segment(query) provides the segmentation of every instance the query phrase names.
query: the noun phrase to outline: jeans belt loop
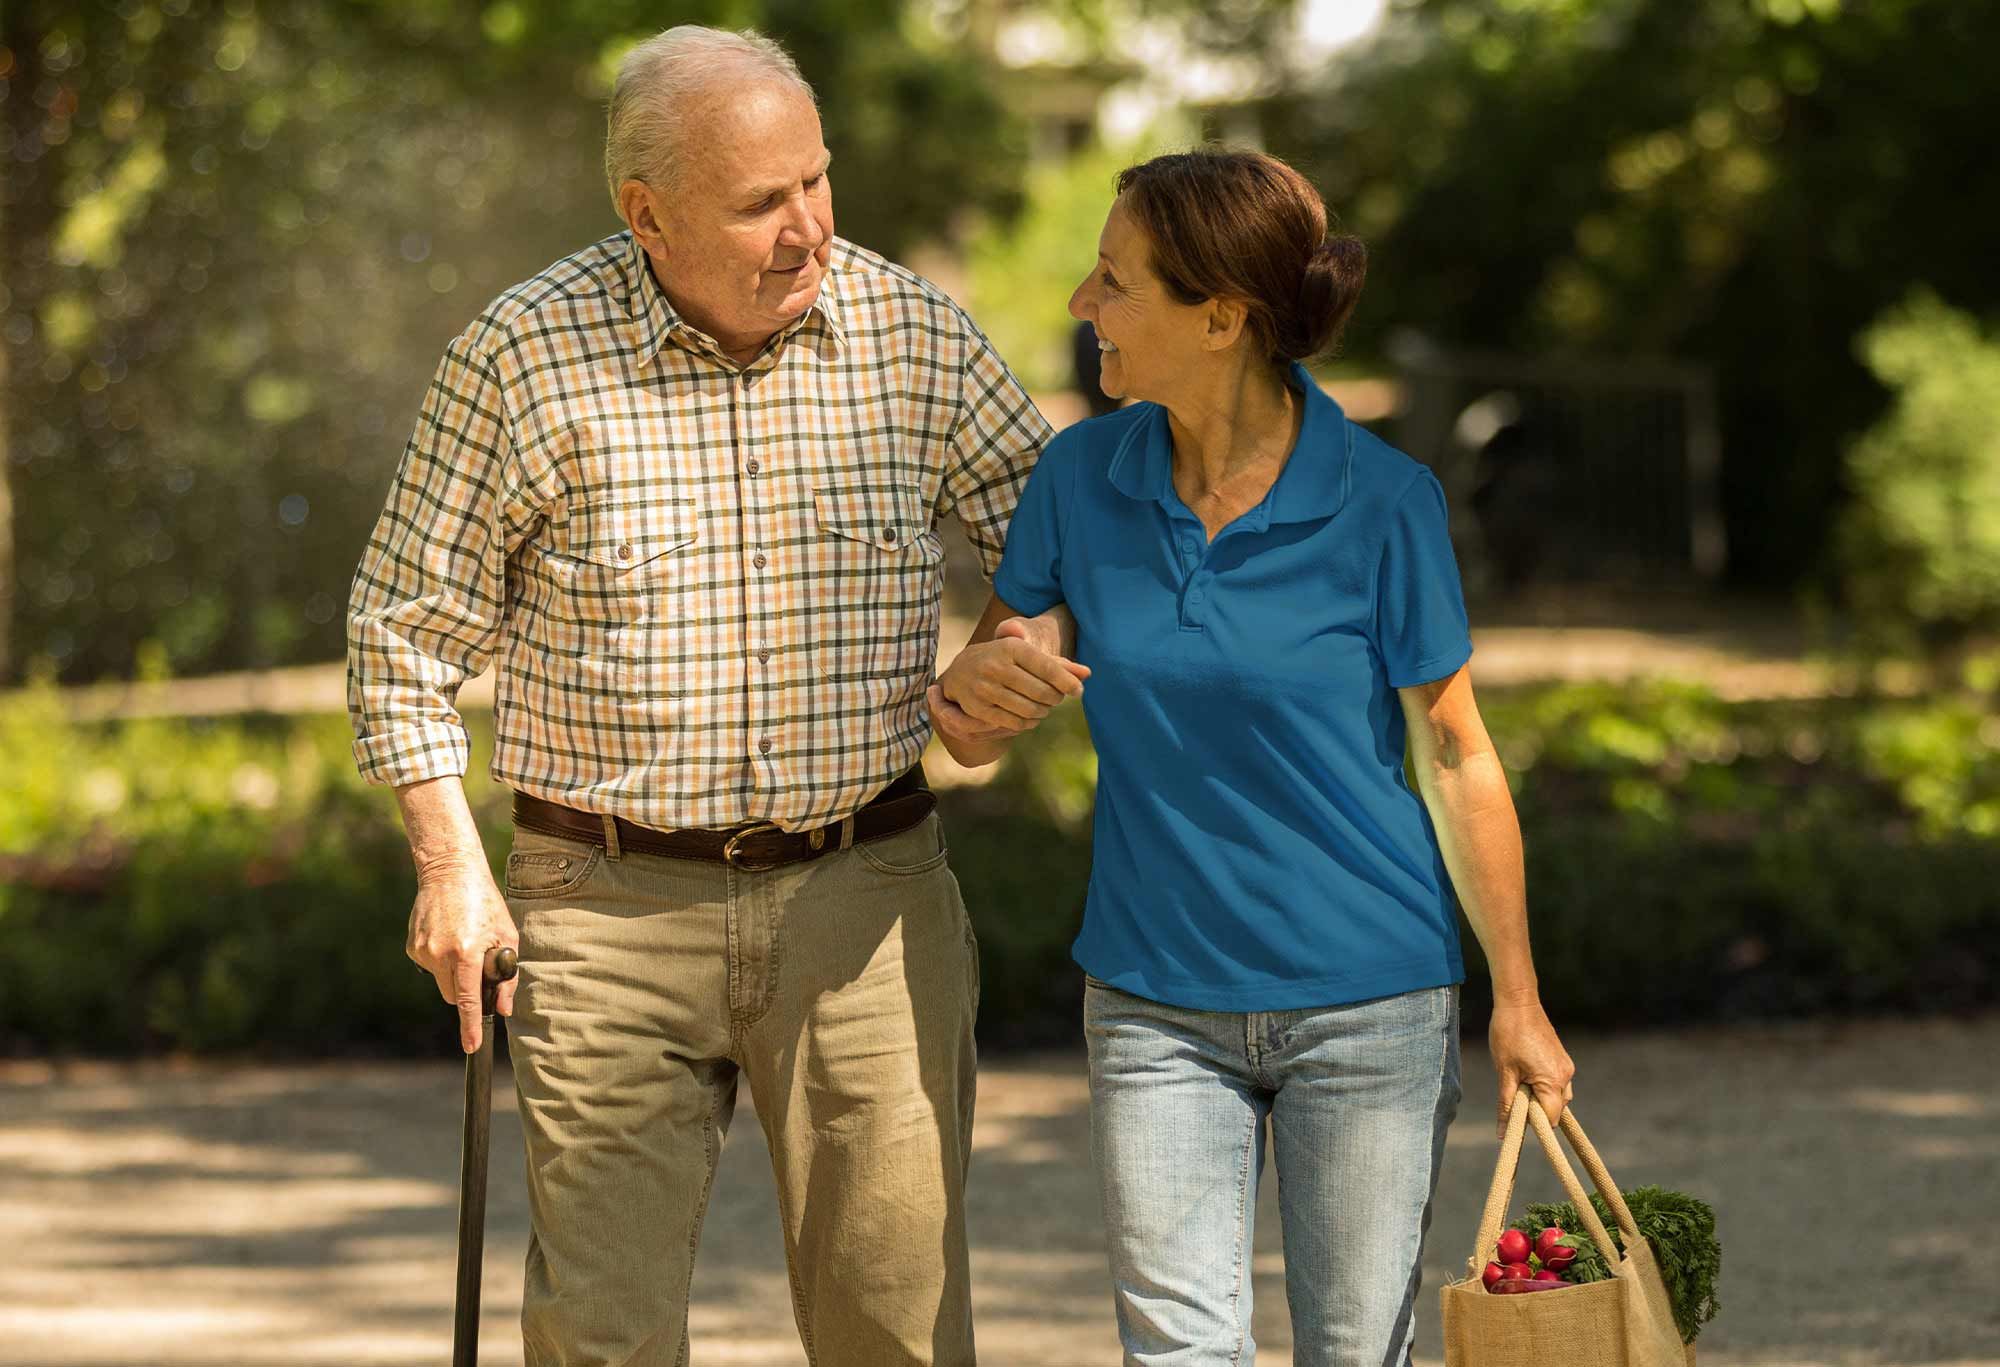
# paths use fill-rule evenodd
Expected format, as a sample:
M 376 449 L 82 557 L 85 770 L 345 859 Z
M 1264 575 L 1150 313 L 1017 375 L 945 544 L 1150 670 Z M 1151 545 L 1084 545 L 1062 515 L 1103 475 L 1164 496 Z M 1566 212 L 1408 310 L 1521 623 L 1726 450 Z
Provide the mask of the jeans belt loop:
M 855 824 L 855 818 L 851 815 L 839 821 L 840 831 L 839 849 L 844 852 L 852 847 Z
M 608 814 L 602 814 L 602 822 L 608 858 L 613 861 L 621 860 L 622 853 L 616 817 Z

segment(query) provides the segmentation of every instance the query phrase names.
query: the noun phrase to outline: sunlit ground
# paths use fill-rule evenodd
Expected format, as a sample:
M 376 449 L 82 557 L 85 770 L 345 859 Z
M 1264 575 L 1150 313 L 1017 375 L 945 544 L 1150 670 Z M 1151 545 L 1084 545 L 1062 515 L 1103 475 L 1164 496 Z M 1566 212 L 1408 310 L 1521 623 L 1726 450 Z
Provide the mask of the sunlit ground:
M 193 1068 L 13 1064 L 0 1073 L 0 1226 L 10 1246 L 0 1269 L 0 1363 L 24 1367 L 136 1367 L 140 1364 L 437 1364 L 449 1354 L 459 1079 L 452 1065 Z M 2000 1016 L 1979 1021 L 1797 1026 L 1640 1038 L 1577 1038 L 1580 1113 L 1620 1181 L 1677 1186 L 1715 1203 L 1725 1252 L 1721 1316 L 1701 1338 L 1701 1361 L 1726 1367 L 2000 1365 L 2000 1305 L 1985 1257 L 2000 1210 L 2000 1113 L 1990 1063 L 2000 1052 Z M 994 1061 L 982 1075 L 972 1212 L 979 1339 L 984 1362 L 1074 1367 L 1118 1360 L 1103 1278 L 1080 1058 Z M 747 1106 L 731 1131 L 703 1239 L 692 1320 L 697 1364 L 799 1364 L 761 1134 Z M 1435 1287 L 1467 1255 L 1493 1152 L 1489 1071 L 1482 1055 L 1467 1057 L 1469 1101 L 1453 1131 L 1427 1258 L 1419 1363 L 1438 1362 Z M 517 1316 L 526 1221 L 511 1092 L 501 1081 L 487 1267 L 484 1363 L 519 1363 Z M 1290 1362 L 1274 1191 L 1266 1185 L 1257 1236 L 1255 1321 L 1263 1364 Z M 1518 1200 L 1555 1199 L 1555 1181 L 1531 1158 Z

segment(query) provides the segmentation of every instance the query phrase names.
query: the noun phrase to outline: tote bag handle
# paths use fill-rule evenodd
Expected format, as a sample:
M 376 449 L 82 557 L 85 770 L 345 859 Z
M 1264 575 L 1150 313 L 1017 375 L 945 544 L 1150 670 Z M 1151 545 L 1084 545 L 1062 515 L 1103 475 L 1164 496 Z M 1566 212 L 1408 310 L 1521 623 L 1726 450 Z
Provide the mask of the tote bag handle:
M 1526 1129 L 1532 1122 L 1540 1143 L 1586 1230 L 1611 1269 L 1619 1267 L 1620 1251 L 1605 1228 L 1539 1103 L 1526 1086 L 1516 1092 L 1468 1270 L 1475 1277 L 1493 1255 L 1513 1193 Z M 1623 1197 L 1570 1107 L 1562 1116 L 1562 1133 L 1582 1159 L 1594 1186 L 1604 1198 L 1629 1248 L 1639 1237 L 1635 1222 Z

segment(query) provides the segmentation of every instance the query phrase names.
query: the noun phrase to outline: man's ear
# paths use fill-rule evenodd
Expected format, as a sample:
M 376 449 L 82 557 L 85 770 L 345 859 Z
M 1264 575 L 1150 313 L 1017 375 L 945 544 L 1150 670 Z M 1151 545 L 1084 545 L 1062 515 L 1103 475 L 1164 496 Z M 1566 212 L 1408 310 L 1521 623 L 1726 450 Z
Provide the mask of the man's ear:
M 1206 307 L 1203 349 L 1211 351 L 1223 351 L 1234 345 L 1247 327 L 1248 307 L 1243 301 L 1232 299 L 1211 299 Z
M 660 220 L 655 200 L 648 186 L 639 180 L 631 179 L 622 183 L 619 189 L 618 202 L 621 216 L 641 246 L 652 256 L 663 257 L 668 253 L 664 226 Z

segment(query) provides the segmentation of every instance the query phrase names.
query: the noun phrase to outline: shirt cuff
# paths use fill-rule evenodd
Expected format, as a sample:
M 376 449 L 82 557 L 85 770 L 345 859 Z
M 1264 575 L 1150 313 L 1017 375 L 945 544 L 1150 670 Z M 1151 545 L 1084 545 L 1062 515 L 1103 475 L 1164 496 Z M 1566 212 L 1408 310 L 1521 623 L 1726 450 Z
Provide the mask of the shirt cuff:
M 1389 676 L 1390 687 L 1399 689 L 1419 686 L 1450 677 L 1467 664 L 1473 653 L 1472 643 L 1468 640 L 1448 651 L 1420 660 L 1399 673 Z
M 993 578 L 993 592 L 1002 602 L 1023 616 L 1037 616 L 1064 601 L 1060 594 L 1044 596 L 1033 591 L 1019 581 L 1019 576 L 1009 573 L 1007 565 L 1003 563 Z
M 372 784 L 398 787 L 443 776 L 463 776 L 469 768 L 470 742 L 462 725 L 428 721 L 399 724 L 388 730 L 357 737 L 353 747 L 356 763 L 364 780 Z

